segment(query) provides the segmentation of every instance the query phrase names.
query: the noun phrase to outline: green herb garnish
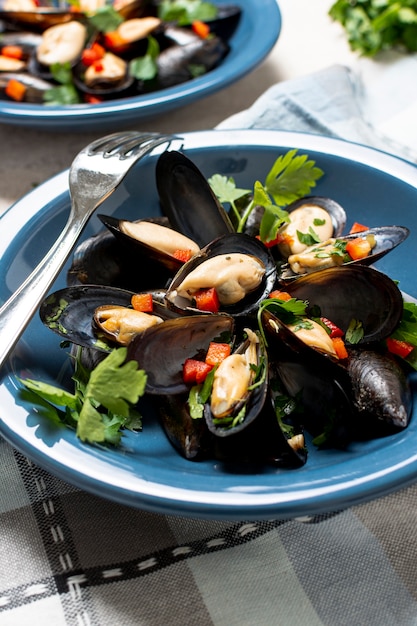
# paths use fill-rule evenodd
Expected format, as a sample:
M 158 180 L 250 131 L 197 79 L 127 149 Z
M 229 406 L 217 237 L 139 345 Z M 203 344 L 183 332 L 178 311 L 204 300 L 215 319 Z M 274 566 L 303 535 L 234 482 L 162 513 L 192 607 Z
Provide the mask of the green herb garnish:
M 218 7 L 212 3 L 201 0 L 162 0 L 158 6 L 158 17 L 164 21 L 174 21 L 182 26 L 191 24 L 194 21 L 207 21 L 215 18 L 218 13 Z
M 293 201 L 308 194 L 315 185 L 317 180 L 323 175 L 323 171 L 315 166 L 315 162 L 308 159 L 308 155 L 297 155 L 297 150 L 293 149 L 276 159 L 263 184 L 259 181 L 254 182 L 253 195 L 242 211 L 238 209 L 237 201 L 249 194 L 250 190 L 237 188 L 233 178 L 216 175 L 212 176 L 208 181 L 213 191 L 222 204 L 229 203 L 237 222 L 236 232 L 242 232 L 249 217 L 255 206 L 263 207 L 264 211 L 261 221 L 259 231 L 260 237 L 263 242 L 269 242 L 275 240 L 279 228 L 284 224 L 289 222 L 288 212 L 283 208 Z
M 39 398 L 39 405 L 44 408 L 46 402 L 50 414 L 56 423 L 75 425 L 77 436 L 83 441 L 91 443 L 109 443 L 117 445 L 120 441 L 122 434 L 120 429 L 125 428 L 137 430 L 141 425 L 140 415 L 133 408 L 145 391 L 146 373 L 138 369 L 135 361 L 125 362 L 127 351 L 125 347 L 114 350 L 89 373 L 82 365 L 79 354 L 76 359 L 75 372 L 73 376 L 76 390 L 72 393 L 52 385 L 29 379 L 21 379 L 22 384 Z
M 358 52 L 362 55 L 371 57 L 384 50 L 399 48 L 409 52 L 417 52 L 417 6 L 415 0 L 338 0 L 330 7 L 329 14 L 332 19 L 341 23 L 345 30 L 351 49 Z

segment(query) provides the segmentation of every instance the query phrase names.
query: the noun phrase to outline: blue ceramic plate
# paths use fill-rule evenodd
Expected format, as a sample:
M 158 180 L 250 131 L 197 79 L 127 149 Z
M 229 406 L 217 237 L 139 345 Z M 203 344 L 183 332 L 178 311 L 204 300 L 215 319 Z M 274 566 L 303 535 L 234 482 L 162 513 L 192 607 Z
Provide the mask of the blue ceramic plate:
M 281 16 L 276 0 L 233 0 L 233 4 L 242 7 L 242 15 L 238 28 L 229 42 L 231 49 L 225 60 L 215 69 L 205 75 L 183 84 L 146 95 L 115 100 L 95 105 L 48 106 L 22 103 L 17 103 L 0 100 L 0 123 L 13 124 L 37 129 L 59 131 L 90 131 L 117 128 L 121 123 L 126 127 L 137 121 L 168 112 L 183 105 L 187 105 L 201 98 L 212 94 L 226 87 L 246 75 L 261 63 L 271 50 L 278 38 L 281 28 Z M 225 0 L 212 0 L 216 4 L 225 4 Z
M 107 449 L 81 444 L 71 430 L 54 426 L 19 399 L 17 376 L 53 381 L 59 380 L 68 361 L 57 336 L 44 327 L 36 316 L 28 327 L 12 356 L 0 389 L 0 433 L 13 445 L 39 465 L 72 484 L 112 500 L 149 510 L 196 517 L 234 519 L 283 518 L 335 510 L 385 494 L 413 482 L 417 477 L 417 414 L 406 431 L 385 438 L 351 445 L 346 451 L 317 451 L 311 444 L 307 464 L 299 470 L 265 469 L 257 473 L 228 471 L 220 462 L 187 462 L 172 449 L 149 407 L 144 406 L 144 426 L 142 434 L 127 434 L 120 449 Z M 415 270 L 412 263 L 417 245 L 417 167 L 375 150 L 337 140 L 310 135 L 275 131 L 205 131 L 184 135 L 184 150 L 207 176 L 217 172 L 234 176 L 239 187 L 250 187 L 256 179 L 262 180 L 277 156 L 294 147 L 309 155 L 326 172 L 316 188 L 317 194 L 331 196 L 345 207 L 350 222 L 359 221 L 370 226 L 397 223 L 410 227 L 410 238 L 379 263 L 379 268 L 401 282 L 399 287 L 412 296 L 417 297 Z M 14 205 L 0 220 L 0 301 L 4 301 L 19 285 L 56 238 L 67 218 L 69 205 L 66 171 L 37 188 Z M 154 178 L 156 154 L 139 163 L 101 210 L 132 219 L 159 214 Z M 89 236 L 101 229 L 99 220 L 93 216 L 83 237 Z M 65 286 L 64 271 L 53 289 Z M 415 392 L 416 378 L 411 381 Z

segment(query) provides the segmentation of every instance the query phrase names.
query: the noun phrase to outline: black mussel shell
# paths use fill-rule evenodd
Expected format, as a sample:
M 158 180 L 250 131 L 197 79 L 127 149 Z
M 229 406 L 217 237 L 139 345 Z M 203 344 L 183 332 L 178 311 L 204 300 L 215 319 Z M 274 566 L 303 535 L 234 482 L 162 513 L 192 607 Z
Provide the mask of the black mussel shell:
M 218 8 L 217 17 L 211 20 L 206 20 L 210 28 L 210 32 L 227 41 L 233 36 L 240 22 L 242 11 L 241 7 L 234 5 L 223 5 Z
M 76 19 L 80 21 L 85 21 L 85 16 L 80 13 L 75 14 L 67 9 L 63 8 L 47 7 L 40 7 L 35 11 L 6 11 L 0 10 L 0 20 L 13 27 L 26 29 L 37 32 L 41 32 L 53 26 L 60 24 L 67 23 Z
M 183 394 L 167 395 L 155 395 L 152 399 L 162 426 L 169 440 L 175 449 L 183 456 L 189 460 L 197 461 L 203 459 L 212 457 L 212 441 L 213 437 L 209 431 L 204 418 L 196 419 L 192 418 L 188 409 L 188 392 Z
M 269 251 L 260 241 L 245 234 L 231 233 L 213 241 L 204 248 L 181 268 L 172 281 L 167 289 L 166 298 L 167 305 L 179 313 L 188 313 L 197 314 L 202 312 L 191 306 L 190 301 L 176 295 L 176 289 L 190 272 L 206 260 L 219 255 L 231 253 L 238 253 L 250 255 L 260 260 L 265 268 L 265 274 L 259 287 L 252 292 L 247 294 L 245 298 L 235 304 L 221 307 L 221 310 L 236 317 L 242 317 L 256 314 L 260 302 L 267 297 L 272 290 L 276 279 L 276 267 L 273 259 Z
M 198 67 L 200 72 L 206 73 L 212 70 L 219 65 L 222 60 L 227 56 L 229 49 L 227 44 L 217 37 L 205 39 L 198 38 L 184 45 L 179 45 L 175 44 L 167 48 L 161 52 L 157 59 L 157 65 L 158 71 L 155 81 L 150 81 L 149 90 L 164 89 L 189 81 L 196 77 L 191 68 Z
M 233 227 L 226 212 L 211 189 L 206 179 L 194 163 L 179 151 L 165 151 L 158 159 L 156 167 L 156 182 L 162 211 L 168 218 L 171 225 L 180 232 L 189 237 L 202 247 L 220 236 L 234 232 Z
M 390 354 L 368 349 L 350 349 L 347 369 L 351 385 L 353 403 L 357 414 L 356 421 L 358 437 L 375 437 L 379 433 L 386 434 L 389 429 L 403 429 L 408 425 L 411 414 L 412 404 L 412 396 L 407 375 L 397 360 Z
M 343 265 L 369 265 L 373 264 L 379 260 L 405 240 L 409 234 L 409 229 L 403 226 L 393 225 L 391 226 L 385 226 L 377 227 L 364 231 L 343 236 L 337 238 L 344 241 L 371 236 L 375 242 L 375 246 L 369 255 L 363 258 L 356 260 L 351 260 Z M 283 264 L 279 273 L 279 279 L 282 281 L 290 281 L 297 278 L 301 275 L 294 273 L 288 264 Z M 316 273 L 324 270 L 318 269 L 311 273 Z
M 84 76 L 86 69 L 85 65 L 80 61 L 73 67 L 73 80 L 76 87 L 83 93 L 104 98 L 123 97 L 128 95 L 133 91 L 136 80 L 129 72 L 126 66 L 126 71 L 122 79 L 116 81 L 111 79 L 107 80 L 103 77 L 97 79 L 97 81 L 90 85 L 87 85 L 84 79 Z
M 263 380 L 250 391 L 244 402 L 235 409 L 238 413 L 244 404 L 245 406 L 245 413 L 243 419 L 237 424 L 233 426 L 224 426 L 221 419 L 215 420 L 210 407 L 210 400 L 205 404 L 204 411 L 204 415 L 208 428 L 216 437 L 225 438 L 234 437 L 249 427 L 257 418 L 262 411 L 267 397 L 268 389 L 268 377 L 266 374 Z M 267 354 L 264 342 L 261 338 L 257 346 L 258 358 L 258 362 L 265 372 L 267 372 L 268 364 Z M 244 352 L 248 343 L 244 340 L 234 351 L 234 353 L 240 353 Z
M 183 381 L 183 364 L 187 358 L 204 358 L 211 341 L 224 341 L 228 342 L 233 339 L 234 327 L 234 320 L 230 315 L 207 315 L 191 316 L 168 320 L 162 324 L 149 329 L 132 341 L 128 348 L 128 359 L 137 361 L 140 369 L 145 369 L 147 373 L 147 380 L 146 391 L 151 394 L 160 394 L 165 395 L 187 393 L 189 389 L 188 385 Z
M 400 322 L 403 309 L 403 301 L 402 294 L 393 280 L 386 275 L 369 266 L 349 265 L 331 268 L 305 275 L 286 285 L 285 289 L 295 298 L 308 301 L 307 315 L 311 312 L 313 307 L 320 309 L 320 315 L 329 319 L 345 332 L 353 319 L 362 322 L 363 336 L 360 341 L 361 344 L 378 341 L 391 335 Z
M 270 365 L 287 394 L 298 401 L 303 409 L 302 426 L 315 437 L 320 437 L 320 445 L 333 445 L 337 447 L 345 447 L 351 438 L 350 425 L 353 412 L 352 403 L 346 390 L 348 377 L 344 368 L 338 367 L 334 360 L 307 345 L 303 341 L 268 310 L 263 310 L 262 315 L 262 325 L 266 335 Z
M 306 463 L 308 454 L 304 434 L 304 414 L 294 399 L 290 399 L 288 395 L 284 393 L 284 388 L 279 376 L 275 362 L 269 361 L 269 397 L 267 401 L 270 405 L 270 410 L 273 417 L 271 428 L 271 432 L 268 437 L 269 455 L 270 462 L 279 467 L 301 467 Z M 277 412 L 284 405 L 286 408 L 282 417 L 278 418 Z M 289 400 L 293 406 L 289 406 Z
M 182 266 L 183 262 L 168 254 L 143 242 L 133 238 L 120 229 L 120 224 L 123 220 L 110 216 L 99 214 L 98 217 L 107 228 L 112 232 L 122 245 L 126 245 L 131 249 L 132 254 L 136 254 L 141 258 L 145 259 L 147 264 L 151 262 L 156 264 L 156 266 L 161 266 L 168 270 L 167 277 L 176 273 Z M 152 221 L 164 226 L 169 227 L 167 218 L 156 218 L 153 220 L 149 219 L 141 221 Z
M 140 267 L 138 271 L 138 255 L 137 250 L 125 245 L 109 231 L 105 230 L 87 239 L 78 246 L 73 256 L 73 260 L 67 275 L 68 285 L 87 284 L 106 285 L 138 292 L 165 286 L 167 280 L 172 274 L 159 264 L 152 263 L 146 259 L 142 259 Z
M 84 285 L 64 288 L 49 295 L 41 304 L 39 314 L 43 323 L 54 332 L 68 341 L 81 346 L 107 352 L 111 351 L 117 345 L 94 327 L 93 319 L 95 310 L 101 305 L 119 305 L 129 307 L 133 293 L 122 289 L 93 285 Z M 173 315 L 160 302 L 154 302 L 154 314 L 165 318 Z
M 27 73 L 18 73 L 0 72 L 0 93 L 1 97 L 8 97 L 4 94 L 4 90 L 10 80 L 15 79 L 25 85 L 26 89 L 25 93 L 24 102 L 39 104 L 43 104 L 45 92 L 54 87 L 55 84 L 42 79 Z

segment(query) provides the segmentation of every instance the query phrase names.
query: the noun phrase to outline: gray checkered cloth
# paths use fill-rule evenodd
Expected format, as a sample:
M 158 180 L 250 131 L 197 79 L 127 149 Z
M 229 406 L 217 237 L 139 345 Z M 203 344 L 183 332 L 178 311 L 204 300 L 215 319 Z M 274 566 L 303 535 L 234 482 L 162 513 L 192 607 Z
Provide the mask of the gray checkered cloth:
M 411 487 L 394 494 L 335 514 L 303 519 L 250 522 L 204 521 L 150 513 L 109 502 L 70 486 L 32 463 L 0 439 L 0 626 L 50 625 L 55 626 L 288 626 L 412 626 L 417 624 L 417 540 L 417 487 Z M 280 128 L 313 132 L 354 140 L 405 155 L 392 137 L 384 137 L 364 121 L 363 95 L 353 74 L 344 67 L 332 67 L 323 72 L 272 87 L 251 109 L 224 122 L 220 127 Z

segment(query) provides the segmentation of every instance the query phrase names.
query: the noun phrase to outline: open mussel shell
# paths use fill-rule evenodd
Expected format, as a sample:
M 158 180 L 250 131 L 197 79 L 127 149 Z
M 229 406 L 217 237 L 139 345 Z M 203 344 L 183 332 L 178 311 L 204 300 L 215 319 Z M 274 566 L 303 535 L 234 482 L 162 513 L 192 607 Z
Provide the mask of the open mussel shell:
M 141 256 L 139 261 L 137 248 L 127 244 L 107 229 L 85 240 L 77 247 L 73 256 L 73 260 L 67 274 L 67 285 L 84 285 L 91 284 L 112 286 L 137 292 L 164 287 L 172 272 L 168 272 L 162 265 L 152 262 Z M 138 272 L 138 262 L 140 267 Z
M 268 401 L 273 418 L 271 425 L 271 432 L 268 437 L 269 457 L 270 462 L 279 467 L 290 467 L 295 468 L 303 466 L 306 463 L 308 454 L 304 434 L 303 414 L 293 399 L 293 407 L 288 407 L 288 396 L 284 393 L 284 389 L 274 361 L 269 361 L 268 373 L 269 383 L 269 396 Z M 283 397 L 287 409 L 281 412 L 285 415 L 279 418 L 277 415 L 283 403 L 280 401 Z
M 128 220 L 121 219 L 110 216 L 99 214 L 98 217 L 114 236 L 119 240 L 122 245 L 127 245 L 132 253 L 145 260 L 147 265 L 153 262 L 157 266 L 166 268 L 168 272 L 167 277 L 176 273 L 182 267 L 183 262 L 155 246 L 138 239 L 123 231 L 123 224 L 129 224 Z M 150 222 L 169 228 L 167 218 L 158 218 L 152 219 L 150 218 L 145 220 L 140 220 L 136 223 L 142 223 L 146 224 Z M 176 233 L 172 231 L 173 238 Z
M 353 319 L 362 323 L 363 333 L 360 344 L 380 341 L 391 335 L 398 325 L 402 316 L 403 306 L 402 294 L 393 280 L 383 273 L 369 266 L 351 264 L 344 266 L 330 268 L 301 277 L 285 286 L 292 297 L 302 300 L 308 301 L 307 315 L 311 312 L 313 307 L 319 307 L 320 315 L 329 319 L 345 332 Z
M 0 97 L 8 97 L 3 93 L 10 80 L 16 80 L 21 83 L 26 87 L 24 99 L 24 102 L 38 104 L 43 104 L 45 92 L 54 87 L 54 84 L 45 80 L 24 72 L 18 73 L 0 72 Z
M 208 429 L 204 418 L 196 419 L 191 417 L 188 406 L 188 391 L 187 393 L 170 395 L 153 395 L 152 400 L 161 424 L 170 442 L 177 451 L 184 457 L 189 460 L 196 461 L 203 459 L 212 457 L 213 453 L 213 446 L 212 444 L 213 436 Z
M 122 77 L 114 78 L 112 74 L 98 74 L 94 81 L 88 84 L 85 79 L 86 67 L 81 61 L 73 66 L 73 80 L 75 85 L 79 91 L 86 94 L 98 96 L 102 98 L 110 98 L 126 96 L 133 90 L 136 80 L 128 71 L 128 65 L 126 64 Z
M 131 305 L 132 292 L 125 290 L 106 286 L 87 285 L 64 288 L 49 295 L 42 303 L 39 311 L 41 320 L 48 328 L 68 341 L 86 348 L 92 348 L 104 352 L 110 352 L 117 344 L 110 338 L 96 328 L 94 322 L 94 315 L 97 308 L 106 305 L 113 305 L 127 307 Z M 158 302 L 154 302 L 154 314 L 163 318 L 173 316 L 168 309 Z
M 368 256 L 345 263 L 344 265 L 370 265 L 375 263 L 400 244 L 409 236 L 409 229 L 403 226 L 393 225 L 391 226 L 385 226 L 377 227 L 360 232 L 338 237 L 339 240 L 348 241 L 354 239 L 370 237 L 374 240 L 375 244 Z M 279 273 L 279 280 L 283 281 L 292 281 L 301 275 L 293 272 L 290 266 L 286 263 L 281 266 Z M 314 270 L 310 273 L 322 271 L 319 266 L 316 271 Z
M 192 239 L 201 247 L 223 235 L 234 232 L 233 226 L 226 212 L 212 191 L 206 179 L 194 163 L 179 151 L 165 151 L 158 159 L 156 167 L 156 182 L 162 211 L 167 216 L 172 227 Z
M 242 399 L 230 408 L 232 416 L 236 415 L 244 408 L 244 416 L 236 425 L 230 426 L 226 424 L 229 420 L 225 417 L 215 419 L 212 410 L 211 399 L 205 404 L 204 411 L 204 415 L 208 428 L 216 437 L 225 438 L 233 437 L 248 428 L 252 422 L 257 419 L 264 406 L 268 391 L 268 377 L 265 375 L 263 380 L 252 389 L 242 393 Z M 256 361 L 259 367 L 268 369 L 268 360 L 265 345 L 263 341 L 259 340 L 256 347 L 257 356 Z M 240 344 L 233 352 L 235 354 L 243 354 L 248 346 L 250 340 L 243 340 Z M 223 391 L 221 401 L 225 400 Z M 224 420 L 226 425 L 222 425 Z
M 190 316 L 171 319 L 148 330 L 142 335 L 133 340 L 128 349 L 128 359 L 137 361 L 140 368 L 145 369 L 147 373 L 147 380 L 146 391 L 151 394 L 162 395 L 188 393 L 189 387 L 183 380 L 183 365 L 186 359 L 204 357 L 211 341 L 229 341 L 233 339 L 235 322 L 230 315 L 208 315 Z
M 210 28 L 210 32 L 227 41 L 233 36 L 240 22 L 242 11 L 241 7 L 234 5 L 225 5 L 218 6 L 218 12 L 216 18 L 206 21 Z
M 348 376 L 345 369 L 337 366 L 334 360 L 304 343 L 284 324 L 268 310 L 263 310 L 261 318 L 267 341 L 270 367 L 290 397 L 298 399 L 303 408 L 302 426 L 316 438 L 327 432 L 325 444 L 343 447 L 351 440 L 350 425 L 353 413 L 353 406 L 346 389 L 350 389 Z M 300 461 L 303 457 L 303 453 L 300 449 Z
M 55 25 L 67 23 L 76 19 L 82 21 L 85 19 L 82 13 L 75 13 L 68 8 L 46 7 L 38 7 L 36 11 L 16 11 L 0 10 L 0 20 L 9 25 L 14 27 L 32 30 L 38 32 L 42 32 Z
M 267 297 L 275 285 L 276 273 L 276 267 L 273 259 L 267 248 L 258 240 L 244 234 L 233 233 L 219 238 L 211 242 L 181 268 L 171 282 L 166 293 L 166 301 L 168 306 L 180 314 L 197 314 L 202 312 L 192 306 L 191 300 L 178 295 L 177 290 L 185 278 L 195 269 L 208 260 L 220 255 L 225 255 L 235 253 L 249 255 L 262 264 L 265 270 L 262 280 L 257 288 L 250 292 L 241 300 L 234 304 L 221 306 L 220 310 L 236 317 L 250 316 L 255 314 L 261 301 Z M 210 285 L 201 285 L 202 289 Z

